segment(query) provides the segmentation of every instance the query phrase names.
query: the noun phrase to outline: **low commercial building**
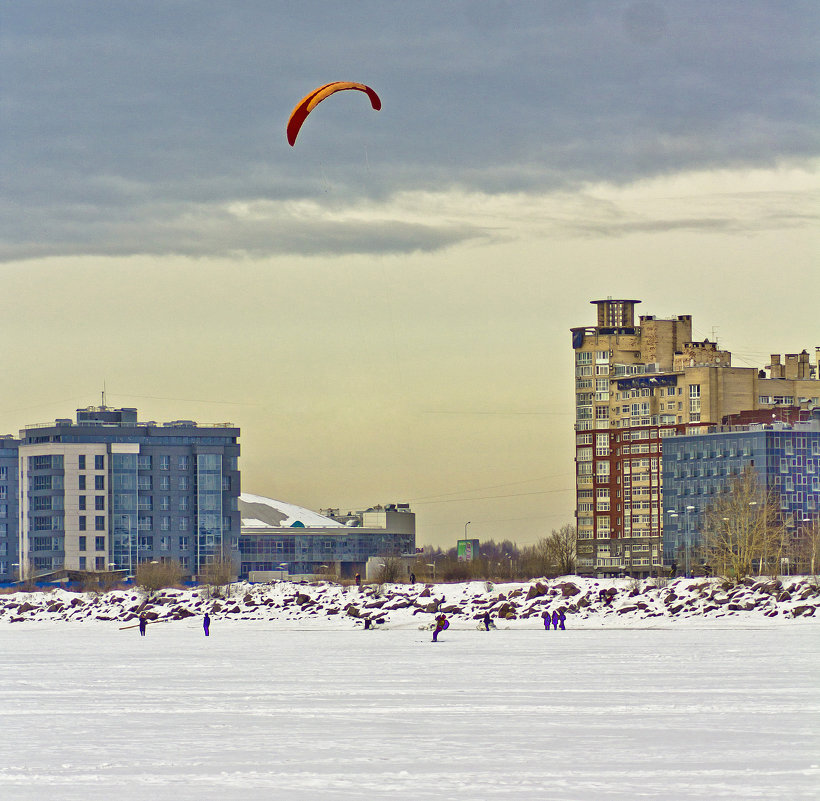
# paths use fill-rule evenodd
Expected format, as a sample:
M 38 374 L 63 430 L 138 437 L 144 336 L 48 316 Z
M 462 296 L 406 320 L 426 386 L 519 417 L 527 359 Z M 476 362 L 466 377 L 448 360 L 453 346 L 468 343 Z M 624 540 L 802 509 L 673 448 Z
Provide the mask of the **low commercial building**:
M 357 572 L 364 576 L 368 559 L 372 557 L 391 558 L 415 553 L 415 515 L 406 504 L 392 504 L 344 514 L 332 509 L 318 513 L 266 497 L 244 493 L 238 498 L 242 521 L 239 542 L 240 564 L 239 577 L 262 581 L 278 577 L 329 575 L 352 578 Z

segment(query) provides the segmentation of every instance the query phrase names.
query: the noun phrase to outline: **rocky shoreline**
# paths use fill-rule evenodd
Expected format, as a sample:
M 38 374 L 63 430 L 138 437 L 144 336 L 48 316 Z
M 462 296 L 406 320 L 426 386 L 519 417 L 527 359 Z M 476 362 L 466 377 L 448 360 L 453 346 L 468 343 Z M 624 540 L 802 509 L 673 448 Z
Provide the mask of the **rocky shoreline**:
M 497 625 L 513 626 L 538 623 L 547 611 L 565 612 L 568 627 L 582 622 L 605 625 L 694 618 L 709 620 L 739 616 L 760 620 L 820 618 L 820 587 L 815 577 L 751 578 L 733 586 L 718 579 L 683 579 L 639 582 L 627 579 L 598 580 L 567 576 L 521 583 L 493 585 L 482 581 L 438 585 L 406 584 L 346 586 L 330 582 L 296 583 L 281 581 L 268 584 L 236 583 L 215 593 L 206 588 L 164 590 L 148 598 L 140 589 L 118 589 L 97 593 L 78 593 L 57 589 L 39 592 L 15 592 L 0 596 L 0 623 L 53 622 L 135 622 L 141 614 L 153 623 L 179 621 L 209 612 L 212 618 L 230 620 L 264 620 L 291 623 L 324 623 L 347 629 L 366 621 L 375 626 L 429 625 L 435 614 L 446 613 L 455 625 L 474 625 L 488 611 Z

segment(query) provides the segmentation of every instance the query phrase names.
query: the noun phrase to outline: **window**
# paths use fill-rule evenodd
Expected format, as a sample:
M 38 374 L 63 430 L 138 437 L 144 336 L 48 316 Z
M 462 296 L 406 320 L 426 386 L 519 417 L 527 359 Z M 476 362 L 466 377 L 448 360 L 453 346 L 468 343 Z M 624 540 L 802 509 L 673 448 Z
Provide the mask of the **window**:
M 95 569 L 98 571 L 105 571 L 105 557 L 99 556 L 95 558 Z
M 105 489 L 105 475 L 95 475 L 95 490 L 101 491 Z
M 95 536 L 95 551 L 105 551 L 105 536 Z
M 78 551 L 86 551 L 86 535 L 81 535 L 78 539 Z M 85 528 L 83 523 L 81 527 L 82 531 Z M 83 520 L 84 522 L 84 518 L 80 518 Z
M 79 569 L 82 570 L 86 570 L 86 564 L 87 560 L 85 556 L 80 556 L 79 559 Z
M 80 531 L 86 530 L 86 516 L 82 515 L 84 516 L 79 516 L 78 521 L 78 526 Z M 83 547 L 81 550 L 85 549 Z M 83 539 L 85 538 L 80 538 Z
M 104 454 L 95 454 L 95 470 L 104 470 Z
M 181 511 L 187 511 L 189 507 L 189 501 L 188 496 L 180 496 L 178 500 L 178 509 Z
M 170 456 L 166 454 L 159 456 L 159 469 L 165 471 L 170 470 Z
M 138 464 L 138 470 L 152 470 L 152 458 L 150 454 L 139 454 L 137 458 Z
M 78 489 L 81 490 L 86 490 L 86 475 L 82 474 L 78 476 Z
M 149 535 L 140 535 L 139 538 L 138 546 L 140 550 L 144 550 L 153 551 L 153 536 Z
M 179 517 L 178 523 L 178 527 L 180 531 L 187 531 L 189 528 L 189 519 L 187 516 Z
M 86 470 L 86 457 L 83 453 L 78 456 L 78 470 Z
M 86 497 L 85 495 L 82 495 L 78 496 L 78 506 L 79 510 L 85 510 L 86 508 Z
M 576 352 L 576 363 L 580 365 L 583 364 L 592 364 L 592 352 L 590 351 L 588 352 Z
M 159 541 L 159 551 L 170 551 L 170 537 L 166 536 L 160 536 Z
M 185 455 L 180 455 L 178 458 L 178 470 L 188 470 L 190 467 L 190 463 L 189 456 Z
M 188 536 L 181 536 L 178 538 L 179 548 L 180 551 L 187 551 L 189 547 L 189 540 Z
M 159 489 L 165 491 L 170 491 L 170 476 L 166 475 L 161 475 L 159 478 Z
M 149 473 L 149 475 L 139 475 L 138 480 L 138 492 L 148 492 L 152 491 L 153 487 L 152 482 L 152 477 Z
M 179 476 L 178 483 L 178 490 L 185 491 L 189 490 L 190 485 L 188 476 Z
M 95 496 L 95 510 L 101 511 L 105 510 L 105 496 Z
M 100 531 L 105 531 L 105 516 L 99 516 L 95 516 L 95 530 Z

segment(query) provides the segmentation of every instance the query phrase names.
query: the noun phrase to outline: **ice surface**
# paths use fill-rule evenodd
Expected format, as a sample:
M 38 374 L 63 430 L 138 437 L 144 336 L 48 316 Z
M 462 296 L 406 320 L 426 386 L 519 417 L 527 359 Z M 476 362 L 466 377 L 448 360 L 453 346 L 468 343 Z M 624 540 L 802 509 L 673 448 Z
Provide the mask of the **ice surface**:
M 211 638 L 204 638 L 199 618 L 149 626 L 146 638 L 119 622 L 26 623 L 1 626 L 0 668 L 0 797 L 5 801 L 245 799 L 520 799 L 596 801 L 650 799 L 817 799 L 820 782 L 819 627 L 817 621 L 713 621 L 707 626 L 575 629 L 550 633 L 536 627 L 478 631 L 472 623 L 454 624 L 435 646 L 417 625 L 383 629 L 302 628 L 301 622 L 213 620 Z

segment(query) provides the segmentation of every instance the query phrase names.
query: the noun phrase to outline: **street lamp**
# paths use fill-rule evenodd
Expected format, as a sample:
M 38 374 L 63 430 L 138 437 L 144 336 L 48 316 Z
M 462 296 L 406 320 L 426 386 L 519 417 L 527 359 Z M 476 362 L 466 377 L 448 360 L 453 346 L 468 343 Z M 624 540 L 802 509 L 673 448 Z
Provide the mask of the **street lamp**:
M 690 562 L 691 538 L 690 517 L 690 512 L 694 510 L 694 506 L 690 505 L 685 507 L 686 515 L 685 549 L 685 574 L 687 578 L 691 577 L 690 574 L 691 567 Z
M 676 544 L 674 555 L 675 553 L 675 559 L 674 563 L 676 566 L 676 561 L 678 557 L 678 550 L 680 543 L 680 531 L 677 524 L 677 519 L 679 516 L 675 509 L 667 509 L 666 511 L 670 518 L 670 520 L 675 520 L 675 526 L 676 536 L 675 540 Z

